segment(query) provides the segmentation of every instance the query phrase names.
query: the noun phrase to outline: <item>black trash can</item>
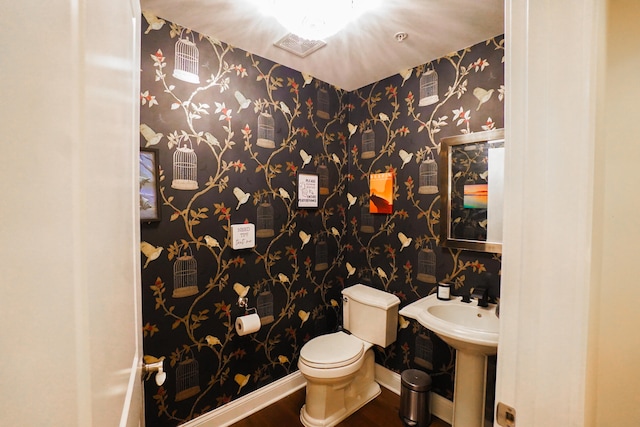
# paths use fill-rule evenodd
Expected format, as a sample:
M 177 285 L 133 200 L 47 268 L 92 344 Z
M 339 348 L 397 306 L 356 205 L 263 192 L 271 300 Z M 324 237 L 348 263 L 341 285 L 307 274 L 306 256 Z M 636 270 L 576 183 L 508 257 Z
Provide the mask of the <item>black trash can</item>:
M 431 422 L 431 416 L 429 404 L 429 394 L 432 382 L 431 377 L 425 372 L 415 369 L 409 369 L 402 372 L 401 377 L 401 390 L 399 414 L 404 426 L 411 427 L 428 427 Z

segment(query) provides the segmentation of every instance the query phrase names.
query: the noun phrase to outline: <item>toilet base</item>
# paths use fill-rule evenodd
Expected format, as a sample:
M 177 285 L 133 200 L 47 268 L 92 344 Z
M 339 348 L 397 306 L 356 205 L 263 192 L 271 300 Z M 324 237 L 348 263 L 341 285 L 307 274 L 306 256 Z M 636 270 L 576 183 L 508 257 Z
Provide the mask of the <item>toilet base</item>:
M 305 427 L 329 427 L 334 426 L 377 397 L 381 392 L 380 385 L 374 381 L 374 357 L 373 352 L 370 348 L 366 353 L 363 365 L 353 377 L 347 377 L 340 379 L 323 380 L 307 379 L 306 402 L 300 410 L 300 420 Z M 308 411 L 308 402 L 313 402 L 313 409 Z M 316 414 L 315 418 L 310 412 Z
M 306 404 L 301 408 L 300 415 L 300 419 L 303 425 L 307 427 L 329 427 L 334 426 L 348 417 L 365 405 L 377 397 L 381 392 L 380 386 L 375 382 L 370 385 L 364 393 L 355 396 L 347 401 L 344 409 L 334 413 L 331 417 L 324 419 L 317 419 L 309 416 L 306 410 Z

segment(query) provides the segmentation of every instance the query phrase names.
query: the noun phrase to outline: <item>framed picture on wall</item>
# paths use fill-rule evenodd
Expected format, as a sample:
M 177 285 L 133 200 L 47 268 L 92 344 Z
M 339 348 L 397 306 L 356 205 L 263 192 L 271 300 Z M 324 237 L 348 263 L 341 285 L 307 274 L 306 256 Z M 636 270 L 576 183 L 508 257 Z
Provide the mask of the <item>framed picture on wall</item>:
M 376 173 L 370 174 L 369 180 L 370 188 L 370 213 L 374 214 L 389 214 L 393 213 L 393 201 L 394 181 L 394 177 L 392 173 L 388 172 L 386 173 Z
M 140 218 L 141 222 L 156 222 L 161 220 L 160 198 L 159 187 L 159 150 L 151 148 L 140 148 L 139 164 L 140 170 L 140 176 L 139 181 L 140 193 L 139 197 L 140 205 Z
M 298 206 L 300 208 L 317 208 L 319 201 L 319 174 L 313 173 L 299 172 L 297 176 Z

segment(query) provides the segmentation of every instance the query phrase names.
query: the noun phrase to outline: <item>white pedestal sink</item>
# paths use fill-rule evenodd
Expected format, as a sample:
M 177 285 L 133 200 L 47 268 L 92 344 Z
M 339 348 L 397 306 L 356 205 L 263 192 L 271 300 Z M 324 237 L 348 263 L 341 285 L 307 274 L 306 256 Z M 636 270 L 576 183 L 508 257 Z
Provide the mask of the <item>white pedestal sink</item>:
M 456 350 L 456 364 L 453 407 L 453 427 L 483 427 L 486 389 L 486 378 L 487 356 L 497 354 L 499 328 L 499 320 L 495 313 L 496 305 L 490 303 L 488 307 L 478 307 L 476 299 L 469 303 L 462 302 L 459 296 L 447 301 L 438 300 L 434 294 L 408 305 L 399 311 L 400 315 L 417 320 L 420 324 L 432 331 L 448 344 Z

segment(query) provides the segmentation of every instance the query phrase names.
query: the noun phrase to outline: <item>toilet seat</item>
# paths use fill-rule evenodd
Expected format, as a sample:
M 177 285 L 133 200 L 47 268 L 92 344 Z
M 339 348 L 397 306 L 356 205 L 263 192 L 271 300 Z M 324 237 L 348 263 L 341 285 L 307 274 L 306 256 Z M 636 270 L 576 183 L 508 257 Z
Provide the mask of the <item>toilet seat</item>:
M 364 342 L 355 336 L 347 334 L 343 332 L 337 332 L 329 334 L 322 335 L 312 339 L 303 346 L 300 352 L 300 360 L 309 367 L 320 369 L 328 369 L 337 368 L 349 365 L 361 358 L 365 350 Z

